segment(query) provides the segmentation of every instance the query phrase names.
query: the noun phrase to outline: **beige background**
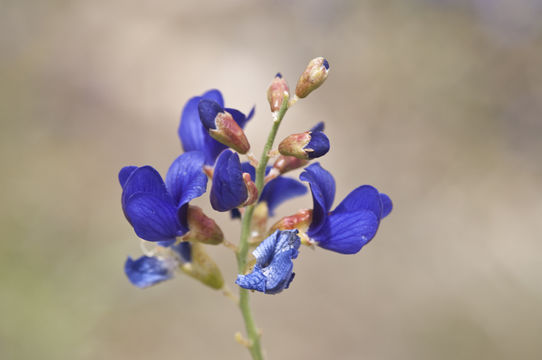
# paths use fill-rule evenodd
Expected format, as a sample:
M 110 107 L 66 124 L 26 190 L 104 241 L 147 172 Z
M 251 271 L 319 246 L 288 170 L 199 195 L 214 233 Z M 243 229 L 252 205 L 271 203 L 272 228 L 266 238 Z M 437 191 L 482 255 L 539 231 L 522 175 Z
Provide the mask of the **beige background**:
M 185 276 L 145 291 L 131 287 L 121 271 L 126 255 L 140 256 L 138 240 L 122 214 L 117 173 L 121 166 L 151 164 L 163 173 L 181 150 L 176 131 L 182 106 L 188 98 L 215 86 L 223 91 L 227 105 L 246 111 L 256 103 L 256 117 L 246 129 L 254 149 L 259 151 L 271 120 L 265 97 L 266 87 L 277 70 L 293 85 L 310 58 L 326 55 L 332 68 L 326 84 L 290 111 L 280 131 L 279 138 L 325 120 L 333 149 L 320 162 L 337 177 L 337 203 L 357 185 L 372 184 L 391 196 L 396 206 L 373 242 L 353 257 L 304 248 L 295 263 L 296 278 L 289 290 L 277 296 L 255 295 L 252 301 L 268 359 L 540 359 L 542 355 L 542 254 L 542 160 L 542 7 L 539 0 L 295 1 L 222 1 L 191 3 L 180 1 L 7 1 L 0 4 L 0 149 L 2 169 L 0 177 L 0 359 L 248 359 L 246 351 L 233 341 L 233 332 L 243 329 L 239 312 L 223 297 Z M 226 248 L 210 248 L 232 288 L 235 272 L 234 258 Z M 216 217 L 231 241 L 236 241 L 239 226 L 223 214 Z M 309 196 L 279 208 L 280 216 L 311 204 Z M 207 196 L 194 202 L 209 209 Z

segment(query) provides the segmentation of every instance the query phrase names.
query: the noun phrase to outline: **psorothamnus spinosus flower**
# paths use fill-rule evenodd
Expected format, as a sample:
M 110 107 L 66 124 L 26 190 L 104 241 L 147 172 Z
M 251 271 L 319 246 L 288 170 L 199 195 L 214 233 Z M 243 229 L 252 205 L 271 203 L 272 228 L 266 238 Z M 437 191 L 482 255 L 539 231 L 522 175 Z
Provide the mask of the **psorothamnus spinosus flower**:
M 336 183 L 333 176 L 318 163 L 310 162 L 328 153 L 331 141 L 324 133 L 324 123 L 319 123 L 310 130 L 289 135 L 273 150 L 273 144 L 280 125 L 288 109 L 323 84 L 329 73 L 329 62 L 320 56 L 311 60 L 299 78 L 293 97 L 285 79 L 279 72 L 266 90 L 271 113 L 271 130 L 259 160 L 249 152 L 251 147 L 243 129 L 254 114 L 254 108 L 246 115 L 237 109 L 225 107 L 222 93 L 215 89 L 189 99 L 183 108 L 178 133 L 184 152 L 173 161 L 164 180 L 152 166 L 126 166 L 119 171 L 119 181 L 122 188 L 121 205 L 126 218 L 142 244 L 143 255 L 136 259 L 126 258 L 124 271 L 131 283 L 140 288 L 147 288 L 173 278 L 176 273 L 185 273 L 213 289 L 220 289 L 231 298 L 235 297 L 225 285 L 220 268 L 205 251 L 205 246 L 222 244 L 234 251 L 238 267 L 236 283 L 239 287 L 239 299 L 233 299 L 240 306 L 246 324 L 248 340 L 239 340 L 248 347 L 253 359 L 262 359 L 260 340 L 248 303 L 249 291 L 271 294 L 279 294 L 290 287 L 294 278 L 294 261 L 302 252 L 302 245 L 314 246 L 342 254 L 356 254 L 374 238 L 382 221 L 391 211 L 393 206 L 389 196 L 368 185 L 362 185 L 353 190 L 333 209 Z M 231 212 L 231 219 L 241 219 L 241 237 L 237 244 L 225 240 L 226 237 L 210 212 Z M 269 227 L 269 220 L 274 217 L 280 204 L 307 193 L 307 184 L 312 196 L 313 206 L 282 217 Z M 208 205 L 189 204 L 206 193 L 209 178 L 211 182 Z M 299 180 L 288 174 L 302 168 Z

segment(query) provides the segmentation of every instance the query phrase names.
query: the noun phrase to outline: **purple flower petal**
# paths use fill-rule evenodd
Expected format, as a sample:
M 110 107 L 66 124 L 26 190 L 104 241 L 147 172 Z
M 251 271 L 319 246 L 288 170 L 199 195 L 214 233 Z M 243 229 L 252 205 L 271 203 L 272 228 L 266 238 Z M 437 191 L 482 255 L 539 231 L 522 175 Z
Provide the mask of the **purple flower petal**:
M 380 194 L 377 189 L 369 185 L 364 185 L 355 189 L 347 195 L 347 197 L 339 204 L 335 210 L 335 212 L 353 212 L 361 210 L 371 210 L 380 220 L 382 212 L 382 206 Z
M 173 276 L 172 264 L 166 261 L 153 257 L 143 256 L 135 260 L 129 257 L 127 259 L 124 267 L 125 273 L 132 284 L 140 288 L 144 288 L 172 278 Z
M 214 171 L 210 196 L 212 208 L 218 211 L 227 211 L 237 207 L 244 203 L 248 196 L 248 192 L 242 176 L 242 169 L 238 154 L 228 150 L 224 150 L 217 159 Z
M 263 190 L 259 201 L 265 201 L 268 207 L 269 215 L 274 217 L 274 211 L 279 205 L 288 200 L 298 196 L 304 195 L 307 191 L 307 189 L 305 185 L 294 179 L 280 176 L 266 184 Z
M 185 231 L 182 229 L 177 217 L 177 208 L 173 203 L 169 195 L 160 197 L 161 196 L 151 193 L 136 193 L 127 199 L 125 207 L 126 216 L 134 228 L 137 235 L 144 240 L 153 241 L 165 241 L 173 239 L 177 236 L 183 235 Z
M 198 197 L 205 193 L 208 179 L 203 171 L 204 159 L 203 153 L 198 151 L 192 151 L 180 155 L 171 165 L 166 176 L 166 185 L 171 195 L 176 206 L 181 207 L 193 199 Z
M 313 199 L 313 219 L 309 230 L 315 233 L 322 227 L 329 212 L 333 202 L 335 194 L 335 182 L 332 175 L 327 171 L 321 167 L 319 163 L 314 163 L 305 168 L 305 171 L 300 174 L 300 179 L 309 183 Z
M 308 155 L 309 159 L 314 159 L 320 157 L 324 155 L 328 152 L 330 148 L 330 144 L 329 140 L 325 134 L 320 131 L 316 131 L 311 133 L 311 138 L 309 142 L 303 149 L 310 149 L 313 151 L 306 151 L 307 155 Z
M 121 187 L 124 187 L 125 184 L 130 175 L 139 167 L 136 166 L 125 166 L 119 171 L 118 178 Z
M 297 258 L 300 241 L 297 230 L 278 231 L 278 230 L 267 238 L 254 250 L 253 254 L 257 260 L 252 273 L 245 275 L 238 275 L 236 282 L 239 286 L 247 289 L 256 290 L 268 294 L 275 294 L 280 292 L 288 287 L 294 277 L 292 260 Z
M 380 196 L 382 204 L 382 213 L 381 218 L 383 218 L 385 217 L 391 212 L 393 208 L 393 204 L 389 196 L 383 193 L 381 193 Z
M 379 220 L 375 214 L 369 210 L 362 210 L 354 212 L 332 212 L 320 230 L 316 233 L 308 232 L 309 237 L 316 241 L 320 247 L 329 250 L 344 254 L 353 254 L 359 252 L 361 248 L 373 238 L 377 231 L 379 224 Z
M 160 197 L 169 196 L 165 185 L 159 173 L 155 169 L 150 166 L 144 166 L 133 170 L 124 183 L 121 201 L 124 210 L 125 208 L 127 199 L 137 193 L 141 193 L 154 194 Z M 121 174 L 119 172 L 119 179 Z

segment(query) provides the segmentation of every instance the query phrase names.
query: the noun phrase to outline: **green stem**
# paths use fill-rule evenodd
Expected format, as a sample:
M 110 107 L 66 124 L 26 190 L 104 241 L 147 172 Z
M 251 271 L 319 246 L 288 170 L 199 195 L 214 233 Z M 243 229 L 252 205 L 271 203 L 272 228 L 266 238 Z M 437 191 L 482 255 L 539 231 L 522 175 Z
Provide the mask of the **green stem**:
M 249 291 L 240 287 L 239 298 L 239 306 L 243 316 L 249 342 L 249 350 L 254 360 L 261 360 L 263 359 L 260 341 L 260 337 L 251 312 L 249 301 Z M 288 99 L 285 97 L 268 136 L 260 161 L 256 170 L 255 184 L 260 195 L 264 185 L 265 170 L 269 159 L 269 153 L 273 145 L 280 124 L 288 108 Z M 242 223 L 241 236 L 237 255 L 238 269 L 239 274 L 244 274 L 247 262 L 247 256 L 249 248 L 249 236 L 251 228 L 251 223 L 255 205 L 251 205 L 246 208 L 243 216 Z

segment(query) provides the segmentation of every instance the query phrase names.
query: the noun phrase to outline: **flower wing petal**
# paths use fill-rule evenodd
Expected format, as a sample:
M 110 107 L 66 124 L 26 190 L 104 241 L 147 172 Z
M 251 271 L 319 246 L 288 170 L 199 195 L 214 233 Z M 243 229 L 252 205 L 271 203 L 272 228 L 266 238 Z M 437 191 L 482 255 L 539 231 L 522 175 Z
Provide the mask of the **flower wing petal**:
M 172 278 L 173 274 L 172 268 L 168 262 L 155 257 L 143 256 L 135 260 L 130 257 L 127 258 L 124 268 L 126 275 L 132 284 L 140 288 L 144 288 Z
M 222 152 L 218 157 L 214 171 L 210 196 L 212 208 L 218 211 L 228 211 L 241 205 L 248 198 L 248 192 L 242 176 L 242 169 L 238 154 L 228 149 Z
M 359 252 L 361 248 L 373 238 L 377 231 L 379 224 L 379 220 L 373 211 L 367 210 L 360 210 L 362 211 L 337 213 L 335 211 L 331 213 L 323 227 L 316 233 L 307 233 L 313 240 L 317 241 L 319 246 L 325 249 L 344 254 L 353 254 Z
M 136 193 L 127 200 L 125 210 L 128 219 L 134 228 L 137 235 L 141 238 L 148 241 L 165 241 L 173 239 L 177 236 L 183 235 L 185 231 L 182 229 L 177 217 L 177 209 L 169 197 L 161 197 L 155 194 L 149 193 Z
M 326 170 L 321 167 L 319 163 L 315 163 L 306 167 L 304 172 L 300 173 L 300 179 L 309 183 L 313 199 L 313 219 L 310 228 L 313 232 L 317 232 L 323 225 L 334 200 L 335 192 L 335 182 L 333 176 Z

